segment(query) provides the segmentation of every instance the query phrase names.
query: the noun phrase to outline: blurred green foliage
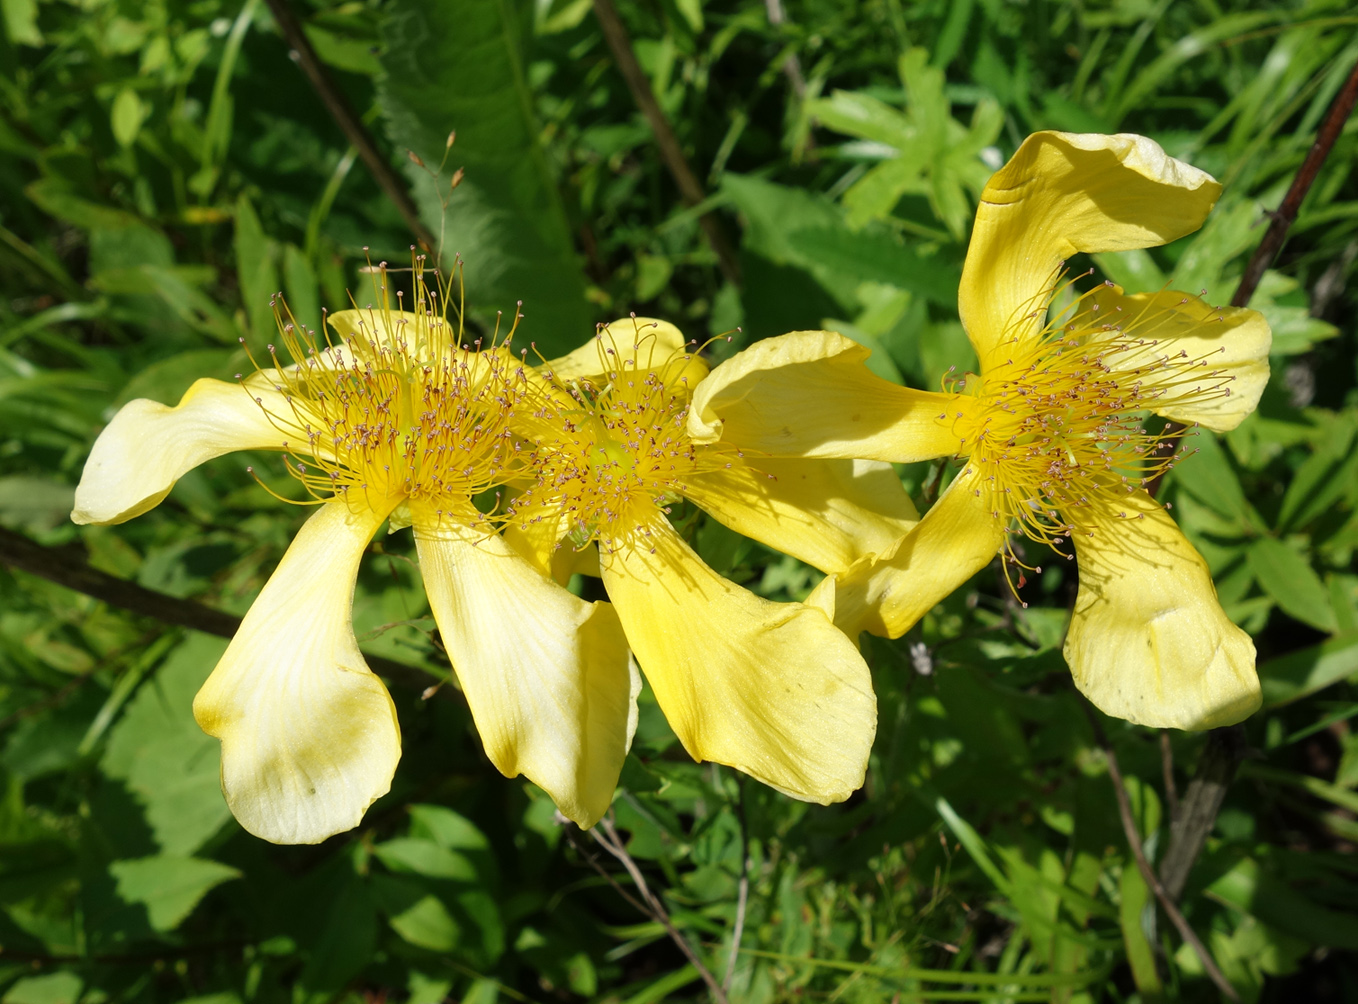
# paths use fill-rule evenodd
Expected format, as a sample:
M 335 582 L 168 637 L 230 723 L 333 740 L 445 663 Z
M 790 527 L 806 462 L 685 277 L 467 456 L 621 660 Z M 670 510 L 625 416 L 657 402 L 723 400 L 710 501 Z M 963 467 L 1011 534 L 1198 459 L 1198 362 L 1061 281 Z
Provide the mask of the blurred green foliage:
M 695 335 L 735 334 L 717 353 L 787 330 L 830 326 L 869 346 L 879 375 L 924 387 L 975 363 L 956 316 L 956 286 L 975 200 L 989 175 L 1033 129 L 1140 132 L 1224 181 L 1227 194 L 1203 231 L 1166 248 L 1083 261 L 1134 292 L 1173 285 L 1225 302 L 1358 51 L 1358 19 L 1344 0 L 1084 0 L 805 0 L 658 0 L 622 7 L 638 57 L 716 209 L 739 235 L 743 283 L 730 285 L 666 172 L 584 0 L 294 1 L 311 43 L 394 164 L 405 168 L 430 228 L 466 260 L 470 311 L 485 324 L 523 300 L 526 336 L 551 354 L 587 338 L 591 323 L 634 310 L 671 319 Z M 267 846 L 238 829 L 217 791 L 217 745 L 193 725 L 189 703 L 225 643 L 145 620 L 0 565 L 0 999 L 6 1004 L 609 1001 L 703 1000 L 707 991 L 658 923 L 635 910 L 589 864 L 631 882 L 587 835 L 558 826 L 550 800 L 490 768 L 455 690 L 397 689 L 406 752 L 392 789 L 357 830 L 316 847 Z M 281 289 L 302 321 L 370 294 L 367 260 L 407 261 L 411 237 L 297 67 L 259 0 L 0 0 L 0 523 L 143 586 L 243 613 L 304 515 L 277 505 L 232 456 L 191 473 L 156 511 L 119 528 L 73 527 L 66 518 L 88 446 L 115 408 L 136 396 L 173 402 L 196 376 L 231 377 L 274 329 L 268 297 Z M 737 1001 L 1205 1001 L 1217 998 L 1195 955 L 1157 915 L 1120 830 L 1109 775 L 1059 655 L 1073 583 L 1065 563 L 1029 556 L 1045 568 L 1017 603 L 987 570 L 896 643 L 864 639 L 880 698 L 880 728 L 866 788 L 844 805 L 812 808 L 683 754 L 648 694 L 614 809 L 616 826 L 680 929 Z M 1183 910 L 1245 1001 L 1358 1000 L 1358 581 L 1358 178 L 1358 125 L 1350 121 L 1253 301 L 1274 327 L 1273 378 L 1257 413 L 1227 437 L 1191 436 L 1164 497 L 1213 570 L 1226 611 L 1257 638 L 1266 707 L 1244 727 L 1252 749 L 1189 883 Z M 360 576 L 354 616 L 366 648 L 442 677 L 448 673 L 409 553 L 377 540 Z M 685 524 L 708 563 L 771 598 L 804 597 L 816 574 L 694 514 Z M 1156 735 L 1108 721 L 1150 859 L 1164 854 L 1170 814 Z M 1173 776 L 1183 791 L 1203 737 L 1172 734 Z M 901 472 L 917 498 L 935 473 L 920 465 Z

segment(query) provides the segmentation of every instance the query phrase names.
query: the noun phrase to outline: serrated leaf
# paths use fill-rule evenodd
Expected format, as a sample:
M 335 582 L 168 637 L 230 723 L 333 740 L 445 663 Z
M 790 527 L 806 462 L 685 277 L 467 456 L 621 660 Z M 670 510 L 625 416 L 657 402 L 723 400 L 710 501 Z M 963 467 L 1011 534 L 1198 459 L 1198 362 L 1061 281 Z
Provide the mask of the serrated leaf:
M 239 870 L 215 861 L 169 855 L 161 855 L 146 858 L 112 862 L 108 868 L 116 881 L 118 894 L 125 902 L 145 905 L 151 926 L 161 932 L 172 931 L 188 916 L 206 893 L 221 883 L 240 876 Z
M 444 266 L 463 256 L 469 308 L 488 317 L 523 300 L 526 335 L 547 358 L 571 350 L 592 334 L 592 314 L 585 297 L 586 284 L 554 178 L 538 143 L 531 96 L 523 72 L 521 5 L 460 0 L 431 4 L 413 0 L 398 0 L 386 8 L 379 100 L 393 145 L 420 156 L 429 171 L 409 161 L 405 164 L 425 223 L 435 235 L 444 234 Z M 459 166 L 466 172 L 460 185 L 450 192 L 448 179 Z M 430 174 L 448 154 L 446 168 L 437 179 Z M 445 144 L 452 130 L 458 137 L 450 151 Z
M 192 717 L 192 699 L 227 645 L 225 640 L 194 634 L 170 654 L 153 678 L 142 686 L 110 733 L 101 765 L 105 775 L 123 782 L 145 809 L 146 820 L 163 852 L 188 857 L 231 818 L 220 788 L 218 742 L 201 731 Z

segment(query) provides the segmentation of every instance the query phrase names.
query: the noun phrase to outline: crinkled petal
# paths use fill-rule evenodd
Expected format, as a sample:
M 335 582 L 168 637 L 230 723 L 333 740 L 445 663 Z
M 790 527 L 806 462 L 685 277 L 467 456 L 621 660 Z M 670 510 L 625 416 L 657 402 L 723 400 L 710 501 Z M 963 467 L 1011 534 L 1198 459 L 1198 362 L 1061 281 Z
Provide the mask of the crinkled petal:
M 836 332 L 802 331 L 763 340 L 720 364 L 697 388 L 688 419 L 688 433 L 697 444 L 721 441 L 754 455 L 781 457 L 861 458 L 893 462 L 906 462 L 950 455 L 960 450 L 960 439 L 953 429 L 957 413 L 974 407 L 973 398 L 952 394 L 922 392 L 900 387 L 873 375 L 864 364 L 870 350 Z
M 299 432 L 271 416 L 292 414 L 284 397 L 255 378 L 248 387 L 207 378 L 195 381 L 175 408 L 145 399 L 132 400 L 120 410 L 96 440 L 75 493 L 74 523 L 118 524 L 148 511 L 164 499 L 179 478 L 201 463 L 233 451 L 255 449 L 280 449 Z
M 1261 691 L 1255 668 L 1255 650 L 1250 637 L 1227 618 L 1219 603 L 1207 566 L 1164 509 L 1142 490 L 1125 495 L 1111 491 L 1094 496 L 1075 514 L 1079 590 L 1064 650 L 1078 689 L 1105 713 L 1147 726 L 1199 730 L 1237 723 L 1261 707 Z
M 880 636 L 898 638 L 929 611 L 993 559 L 1004 543 L 1005 523 L 994 515 L 983 499 L 979 472 L 968 466 L 952 483 L 916 526 L 881 554 L 862 559 L 847 571 L 835 577 L 835 622 L 852 638 L 864 630 Z
M 505 776 L 524 775 L 548 792 L 564 815 L 583 827 L 592 826 L 608 809 L 637 721 L 636 697 L 641 686 L 616 614 L 610 604 L 585 602 L 543 575 L 501 538 L 438 516 L 427 507 L 411 506 L 419 556 L 428 599 L 489 758 Z
M 1116 285 L 1098 288 L 1092 296 L 1102 323 L 1116 324 L 1126 336 L 1140 341 L 1136 347 L 1105 357 L 1103 363 L 1140 385 L 1149 411 L 1186 424 L 1197 423 L 1220 433 L 1236 428 L 1256 407 L 1269 376 L 1270 329 L 1262 314 L 1245 308 L 1213 307 L 1196 296 L 1176 291 L 1126 295 Z
M 358 825 L 369 804 L 388 791 L 400 754 L 400 732 L 394 705 L 383 683 L 368 668 L 357 646 L 350 616 L 360 557 L 387 513 L 368 510 L 351 511 L 344 501 L 326 503 L 307 521 L 251 608 L 228 649 L 194 700 L 194 716 L 205 732 L 222 740 L 221 783 L 229 808 L 247 831 L 275 843 L 314 843 Z
M 647 538 L 638 533 L 636 544 L 601 556 L 604 583 L 660 705 L 686 750 L 696 759 L 730 765 L 795 798 L 827 804 L 844 799 L 862 784 L 876 723 L 876 704 L 868 669 L 852 643 L 835 628 L 823 610 L 801 604 L 770 602 L 722 578 L 705 565 L 663 518 L 657 518 Z
M 981 197 L 959 291 L 959 313 L 985 371 L 1003 344 L 1035 336 L 1045 323 L 1045 310 L 1061 263 L 1077 252 L 1103 252 L 1160 246 L 1199 228 L 1216 202 L 1222 187 L 1206 173 L 1168 156 L 1158 144 L 1142 136 L 1039 132 L 1028 137 L 1008 163 L 991 177 Z
M 862 556 L 887 549 L 913 526 L 919 517 L 893 468 L 887 463 L 862 460 L 766 459 L 752 462 L 734 461 L 731 466 L 688 477 L 685 483 L 685 495 L 727 526 L 829 573 L 843 571 Z

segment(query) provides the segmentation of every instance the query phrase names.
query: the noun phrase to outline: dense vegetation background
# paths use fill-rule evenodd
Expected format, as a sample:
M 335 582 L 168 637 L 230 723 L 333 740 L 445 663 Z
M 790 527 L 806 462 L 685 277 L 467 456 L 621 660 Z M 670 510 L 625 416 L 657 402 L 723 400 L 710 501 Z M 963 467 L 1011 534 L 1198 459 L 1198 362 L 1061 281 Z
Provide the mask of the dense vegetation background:
M 1358 21 L 1348 0 L 1031 0 L 647 0 L 619 5 L 634 52 L 707 197 L 696 210 L 681 199 L 586 0 L 292 0 L 310 43 L 420 207 L 425 226 L 465 259 L 469 307 L 484 322 L 524 301 L 525 334 L 551 356 L 631 310 L 672 320 L 697 338 L 742 329 L 722 352 L 792 329 L 831 326 L 872 347 L 877 373 L 925 388 L 975 364 L 956 317 L 956 284 L 978 190 L 1028 132 L 1039 129 L 1141 132 L 1225 182 L 1227 193 L 1202 232 L 1168 247 L 1089 263 L 1131 290 L 1182 287 L 1224 304 L 1358 54 Z M 356 621 L 365 649 L 411 668 L 392 677 L 406 748 L 394 786 L 358 829 L 314 848 L 267 846 L 236 827 L 217 790 L 217 745 L 194 726 L 188 705 L 226 643 L 172 613 L 138 616 L 23 571 L 0 568 L 0 998 L 6 1004 L 177 1002 L 698 1001 L 711 994 L 657 917 L 629 901 L 635 882 L 595 838 L 558 824 L 546 796 L 490 767 L 454 686 L 421 692 L 448 675 L 406 537 L 375 540 L 357 586 Z M 244 467 L 288 490 L 276 458 L 231 456 L 194 471 L 157 510 L 119 528 L 74 527 L 67 516 L 88 446 L 117 407 L 136 396 L 173 402 L 197 375 L 230 378 L 271 335 L 270 294 L 281 289 L 301 320 L 365 295 L 367 259 L 407 263 L 413 233 L 322 103 L 259 0 L 0 0 L 0 561 L 38 541 L 48 574 L 110 576 L 237 615 L 245 611 L 306 513 L 274 502 Z M 1146 889 L 1120 824 L 1107 752 L 1076 697 L 1060 654 L 1074 569 L 1030 553 L 1046 570 L 1016 604 L 993 569 L 979 575 L 897 643 L 866 639 L 882 714 L 867 786 L 843 806 L 810 807 L 684 755 L 649 697 L 614 810 L 617 833 L 675 928 L 734 1001 L 1213 1001 L 1220 993 Z M 1162 495 L 1212 567 L 1226 611 L 1257 638 L 1266 704 L 1231 740 L 1244 759 L 1181 897 L 1183 913 L 1244 1001 L 1358 1001 L 1358 577 L 1358 283 L 1358 122 L 1349 122 L 1253 301 L 1274 326 L 1273 378 L 1256 415 L 1223 439 L 1194 435 Z M 1164 860 L 1173 815 L 1207 740 L 1103 720 L 1149 861 Z M 804 597 L 816 574 L 691 512 L 686 529 L 711 565 L 769 597 Z M 901 473 L 922 508 L 940 473 L 924 465 Z M 722 261 L 699 221 L 710 210 L 732 252 Z

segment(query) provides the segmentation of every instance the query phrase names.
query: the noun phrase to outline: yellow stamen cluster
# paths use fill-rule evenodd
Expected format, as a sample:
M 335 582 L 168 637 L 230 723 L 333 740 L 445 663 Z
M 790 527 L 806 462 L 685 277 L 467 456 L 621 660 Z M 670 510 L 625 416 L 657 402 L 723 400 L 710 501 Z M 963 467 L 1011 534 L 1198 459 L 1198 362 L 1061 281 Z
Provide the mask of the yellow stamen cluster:
M 596 540 L 607 552 L 650 532 L 648 525 L 658 512 L 667 514 L 684 493 L 686 477 L 729 464 L 726 456 L 735 450 L 694 445 L 685 430 L 691 392 L 707 367 L 685 348 L 668 354 L 640 324 L 625 347 L 610 329 L 602 328 L 595 340 L 601 377 L 568 379 L 544 372 L 550 391 L 543 395 L 525 428 L 532 450 L 528 463 L 537 480 L 510 504 L 509 517 L 525 525 L 560 519 L 559 528 L 577 549 Z
M 508 481 L 519 470 L 508 420 L 526 394 L 525 366 L 501 347 L 483 350 L 479 341 L 468 349 L 461 348 L 462 325 L 450 323 L 437 293 L 425 285 L 417 259 L 413 313 L 370 306 L 359 311 L 358 330 L 341 343 L 318 344 L 318 335 L 298 324 L 283 304 L 275 303 L 282 340 L 295 364 L 280 366 L 276 346 L 268 345 L 271 368 L 261 369 L 245 386 L 261 383 L 284 395 L 285 408 L 256 396 L 274 426 L 290 437 L 285 443 L 288 470 L 316 503 L 342 497 L 355 506 L 386 509 L 410 499 L 446 504 L 465 512 L 471 496 Z M 386 270 L 381 271 L 380 299 L 386 304 Z
M 1094 527 L 1081 513 L 1095 492 L 1128 494 L 1164 473 L 1173 463 L 1171 450 L 1161 448 L 1183 431 L 1146 432 L 1143 419 L 1158 399 L 1172 392 L 1177 403 L 1200 403 L 1230 394 L 1231 374 L 1211 367 L 1219 348 L 1197 358 L 1182 350 L 1169 354 L 1160 340 L 1140 337 L 1137 331 L 1158 326 L 1169 308 L 1149 304 L 1135 316 L 1124 316 L 1121 306 L 1105 317 L 1092 291 L 1080 297 L 1045 328 L 1038 339 L 1014 339 L 1014 353 L 988 368 L 979 385 L 979 407 L 957 420 L 969 461 L 963 472 L 980 474 L 976 496 L 986 496 L 994 518 L 1053 548 L 1076 533 L 1094 534 Z

